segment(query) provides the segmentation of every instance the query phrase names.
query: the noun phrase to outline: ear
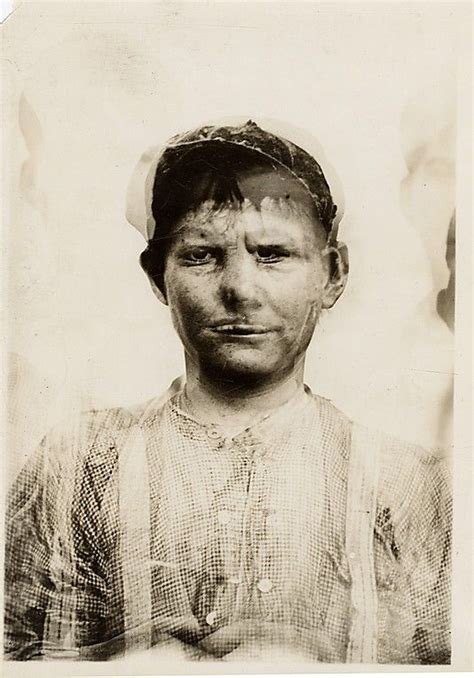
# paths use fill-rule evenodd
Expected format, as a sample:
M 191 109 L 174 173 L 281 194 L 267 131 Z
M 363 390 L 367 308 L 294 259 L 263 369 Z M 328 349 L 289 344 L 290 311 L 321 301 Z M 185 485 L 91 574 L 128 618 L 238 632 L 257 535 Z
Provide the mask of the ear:
M 322 254 L 329 258 L 329 276 L 323 292 L 322 307 L 329 310 L 334 305 L 341 295 L 345 288 L 348 276 L 349 266 L 348 250 L 346 244 L 339 242 L 326 247 Z
M 165 292 L 164 285 L 163 287 L 163 291 L 149 275 L 148 277 L 149 281 L 153 292 L 160 302 L 167 306 L 168 305 L 167 298 Z
M 166 295 L 164 281 L 164 275 L 161 274 L 161 269 L 158 273 L 157 267 L 153 265 L 153 256 L 150 247 L 151 247 L 150 242 L 146 249 L 141 254 L 139 260 L 141 267 L 147 277 L 153 292 L 160 302 L 168 306 Z M 162 285 L 160 287 L 155 281 L 155 277 L 162 281 Z

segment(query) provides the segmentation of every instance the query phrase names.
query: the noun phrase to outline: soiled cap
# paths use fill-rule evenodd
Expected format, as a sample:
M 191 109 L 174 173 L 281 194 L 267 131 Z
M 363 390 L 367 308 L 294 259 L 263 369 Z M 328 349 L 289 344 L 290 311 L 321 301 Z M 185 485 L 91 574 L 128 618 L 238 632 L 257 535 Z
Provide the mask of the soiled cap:
M 342 217 L 344 200 L 341 185 L 333 169 L 326 160 L 323 150 L 315 139 L 306 135 L 305 142 L 306 150 L 285 138 L 270 131 L 263 129 L 250 119 L 243 125 L 206 125 L 172 137 L 163 148 L 153 147 L 143 154 L 132 176 L 127 195 L 127 219 L 143 236 L 147 241 L 151 240 L 157 226 L 152 211 L 153 188 L 161 181 L 165 182 L 175 163 L 189 150 L 195 151 L 210 144 L 223 144 L 244 147 L 266 158 L 276 165 L 289 171 L 306 189 L 314 202 L 320 220 L 328 235 L 328 240 L 333 241 L 337 240 L 337 228 Z

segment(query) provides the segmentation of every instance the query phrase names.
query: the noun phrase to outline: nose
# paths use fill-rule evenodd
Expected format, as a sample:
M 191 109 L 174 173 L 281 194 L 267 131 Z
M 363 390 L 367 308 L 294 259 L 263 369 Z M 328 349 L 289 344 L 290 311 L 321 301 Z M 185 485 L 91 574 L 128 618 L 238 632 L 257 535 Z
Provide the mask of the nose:
M 231 309 L 248 308 L 253 308 L 259 305 L 259 289 L 257 279 L 257 272 L 253 256 L 245 249 L 239 252 L 240 248 L 236 248 L 227 254 L 223 267 L 220 283 L 220 291 L 221 297 L 227 307 Z

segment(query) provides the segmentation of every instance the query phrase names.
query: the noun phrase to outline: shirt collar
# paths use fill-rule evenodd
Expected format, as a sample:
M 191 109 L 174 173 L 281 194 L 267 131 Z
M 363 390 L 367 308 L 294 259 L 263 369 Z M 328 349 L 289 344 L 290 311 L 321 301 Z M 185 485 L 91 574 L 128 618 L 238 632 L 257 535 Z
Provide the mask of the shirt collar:
M 166 404 L 175 417 L 189 428 L 190 425 L 199 437 L 205 436 L 210 442 L 211 446 L 217 448 L 235 445 L 244 449 L 263 448 L 274 448 L 276 443 L 291 434 L 305 415 L 308 407 L 314 406 L 314 400 L 310 388 L 305 386 L 285 403 L 273 409 L 258 419 L 252 424 L 233 436 L 225 436 L 217 425 L 205 424 L 199 421 L 183 408 L 181 401 L 182 390 L 171 396 Z

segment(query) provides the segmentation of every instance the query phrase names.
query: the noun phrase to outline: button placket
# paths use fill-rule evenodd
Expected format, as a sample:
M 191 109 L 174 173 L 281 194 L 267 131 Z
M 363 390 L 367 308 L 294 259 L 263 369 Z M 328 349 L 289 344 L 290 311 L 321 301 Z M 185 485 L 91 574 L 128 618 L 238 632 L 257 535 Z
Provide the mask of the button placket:
M 219 493 L 217 500 L 216 522 L 222 551 L 222 571 L 228 590 L 227 596 L 235 596 L 242 581 L 241 563 L 242 551 L 242 522 L 246 499 L 239 494 L 239 487 L 240 479 L 237 474 L 236 484 L 231 488 Z
M 275 591 L 275 580 L 268 576 L 267 547 L 269 522 L 275 521 L 274 525 L 277 521 L 278 513 L 266 506 L 264 477 L 265 473 L 264 449 L 258 445 L 253 451 L 251 467 L 252 482 L 249 487 L 249 494 L 248 499 L 252 507 L 248 517 L 249 537 L 250 546 L 252 575 L 253 585 L 266 601 L 266 607 L 270 610 L 272 604 L 271 600 Z M 273 518 L 269 521 L 269 516 Z

